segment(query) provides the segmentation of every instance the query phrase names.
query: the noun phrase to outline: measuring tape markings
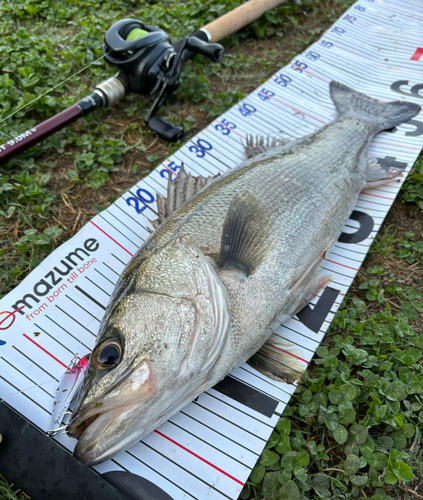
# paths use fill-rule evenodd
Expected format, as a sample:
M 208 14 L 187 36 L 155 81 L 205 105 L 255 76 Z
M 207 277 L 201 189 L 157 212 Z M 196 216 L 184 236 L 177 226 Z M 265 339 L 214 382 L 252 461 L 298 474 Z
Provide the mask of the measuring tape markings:
M 416 17 L 420 17 L 423 21 L 423 15 L 418 13 L 418 8 L 421 8 L 421 5 L 412 5 L 413 10 L 409 10 L 406 6 L 408 2 L 383 2 L 383 9 L 373 9 L 371 10 L 382 16 L 386 19 L 386 22 L 393 25 L 401 23 L 417 23 Z M 397 19 L 399 10 L 402 15 L 406 12 L 411 13 L 403 22 L 401 18 Z M 391 18 L 393 14 L 395 17 Z
M 210 467 L 214 468 L 222 474 L 229 479 L 244 486 L 244 482 L 239 480 L 238 477 L 244 477 L 249 474 L 250 468 L 246 467 L 246 464 L 233 459 L 230 455 L 230 449 L 226 452 L 217 449 L 214 445 L 209 446 L 201 439 L 197 437 L 189 431 L 176 426 L 173 422 L 168 421 L 161 425 L 159 429 L 154 432 L 160 436 L 168 440 L 182 449 L 181 456 L 184 460 L 188 452 L 198 459 L 199 476 L 203 477 L 207 475 Z M 226 488 L 226 485 L 216 484 L 217 489 L 222 492 L 229 493 Z M 219 439 L 217 434 L 214 433 L 214 444 Z M 204 470 L 204 474 L 200 473 Z
M 197 471 L 193 472 L 187 468 L 192 466 L 190 463 L 181 459 L 181 452 L 174 447 L 169 447 L 170 443 L 156 434 L 151 432 L 152 438 L 146 443 L 141 443 L 134 446 L 131 457 L 136 460 L 144 463 L 156 470 L 165 471 L 166 477 L 176 485 L 182 484 L 182 490 L 188 492 L 198 499 L 202 498 L 202 496 L 208 500 L 222 500 L 231 497 L 217 490 L 214 484 L 209 484 L 205 477 L 208 477 L 203 470 L 202 477 L 198 477 Z M 126 453 L 122 458 L 123 463 L 127 464 L 130 453 Z M 184 498 L 185 494 L 178 493 L 175 498 Z M 212 476 L 212 471 L 208 470 L 208 476 Z M 191 459 L 192 463 L 199 461 Z M 216 474 L 217 477 L 222 474 Z M 138 466 L 134 463 L 134 467 Z
M 390 42 L 392 35 L 391 31 L 384 34 L 380 34 L 376 37 L 369 33 L 363 37 L 363 33 L 358 39 L 354 33 L 354 26 L 345 26 L 345 24 L 335 25 L 325 34 L 325 38 L 335 44 L 343 46 L 357 47 L 365 54 L 370 54 L 375 60 L 376 64 L 386 64 L 388 61 L 384 61 L 383 52 L 384 54 L 384 46 L 390 46 Z M 407 39 L 403 38 L 397 40 L 394 51 L 389 52 L 390 59 L 388 65 L 397 64 L 403 67 L 410 66 L 409 56 L 410 49 L 415 48 L 416 41 L 411 38 Z M 377 38 L 380 45 L 372 43 L 374 37 Z M 363 38 L 366 39 L 366 43 L 363 43 Z M 414 71 L 416 69 L 412 67 Z
M 139 235 L 144 241 L 147 240 L 150 235 L 149 229 L 152 229 L 151 223 L 143 212 L 137 214 L 137 211 L 132 203 L 127 201 L 131 197 L 132 193 L 128 191 L 113 203 L 117 208 L 121 212 L 129 217 L 133 222 L 134 226 L 138 232 Z
M 192 426 L 200 424 L 202 428 L 206 428 L 224 438 L 228 451 L 237 454 L 245 459 L 245 463 L 249 463 L 250 467 L 254 467 L 263 447 L 263 440 L 257 439 L 256 446 L 247 446 L 241 443 L 248 442 L 253 435 L 245 436 L 245 430 L 241 427 L 237 426 L 226 420 L 202 408 L 201 406 L 193 404 L 188 406 L 172 417 L 172 421 L 179 421 L 179 415 L 185 416 L 191 420 L 185 428 L 192 429 L 196 435 L 202 435 L 202 433 L 194 430 Z M 209 439 L 211 442 L 213 439 Z
M 386 149 L 381 149 L 384 151 L 386 151 Z M 220 145 L 219 148 L 220 150 Z M 223 140 L 222 142 L 224 142 Z M 386 154 L 385 156 L 387 156 Z M 248 112 L 248 109 L 247 110 Z
M 183 146 L 180 151 L 180 156 L 182 153 L 185 157 L 184 162 L 188 169 L 190 162 L 194 160 L 197 164 L 196 168 L 203 172 L 203 176 L 207 177 L 225 173 L 229 169 L 219 160 L 217 160 L 214 156 L 210 154 L 210 150 L 207 151 L 207 158 L 206 156 L 206 152 L 202 150 L 199 146 L 190 141 L 187 145 Z
M 157 467 L 157 460 L 165 462 L 166 472 L 169 467 L 169 476 L 177 485 L 183 479 L 184 487 L 198 498 L 201 498 L 201 492 L 208 498 L 232 498 L 228 495 L 240 490 L 236 484 L 237 479 L 226 471 L 205 459 L 198 454 L 183 445 L 171 437 L 158 430 L 149 434 L 143 442 L 134 446 L 134 450 L 145 451 L 146 447 L 154 451 L 154 454 L 148 455 L 140 454 L 143 460 L 152 465 Z M 208 479 L 213 472 L 212 468 L 218 471 L 212 484 L 210 484 Z M 204 485 L 209 486 L 210 490 L 205 490 Z M 175 468 L 168 465 L 172 464 L 177 467 Z M 188 475 L 184 478 L 184 473 Z M 192 457 L 196 457 L 194 461 Z
M 392 71 L 391 75 L 387 75 L 377 81 L 371 79 L 367 76 L 359 79 L 356 76 L 357 72 L 361 72 L 367 70 L 368 75 L 368 63 L 359 61 L 350 63 L 347 69 L 341 70 L 334 65 L 327 54 L 319 60 L 319 68 L 311 61 L 307 67 L 313 70 L 314 73 L 318 73 L 319 69 L 324 70 L 325 74 L 329 75 L 331 79 L 342 79 L 351 83 L 350 79 L 356 79 L 361 89 L 365 92 L 372 93 L 380 98 L 385 97 L 385 101 L 392 100 L 393 96 L 398 100 L 398 95 L 390 93 L 389 89 L 393 90 L 391 85 L 394 85 L 396 80 L 403 78 L 402 72 Z M 400 98 L 402 100 L 416 99 L 416 95 L 406 93 L 400 95 L 405 95 L 408 99 Z M 312 84 L 316 86 L 317 81 Z M 300 74 L 299 70 L 295 71 Z M 366 82 L 364 86 L 362 82 Z M 414 101 L 417 103 L 420 101 Z M 350 77 L 345 76 L 350 75 Z
M 230 151 L 228 153 L 235 162 L 237 166 L 241 164 L 245 161 L 245 147 L 247 140 L 242 139 L 237 135 L 232 134 L 230 138 L 230 133 L 226 134 L 222 133 L 222 131 L 218 130 L 214 127 L 207 128 L 207 136 L 212 140 L 221 145 L 222 148 Z M 224 132 L 225 131 L 231 130 L 227 128 L 223 128 Z
M 279 333 L 278 329 L 275 329 L 274 334 L 282 340 L 286 341 L 304 351 L 308 351 L 309 354 L 310 352 L 310 360 L 312 359 L 315 353 L 315 350 L 318 346 L 318 342 L 314 341 L 313 348 L 307 347 L 310 343 L 298 343 L 298 333 L 295 337 L 295 341 L 293 338 L 286 337 L 285 338 L 284 333 Z M 310 338 L 306 340 L 310 341 Z
M 106 296 L 103 301 L 103 305 L 105 303 L 107 304 L 111 296 L 111 293 L 109 293 L 103 288 L 99 285 L 99 280 L 97 277 L 96 283 L 87 276 L 83 276 L 87 280 L 84 284 L 85 289 L 89 288 L 90 284 L 91 285 L 96 288 L 93 288 L 93 295 L 97 294 L 99 289 Z M 102 283 L 103 287 L 106 283 Z
M 253 388 L 259 389 L 261 393 L 266 395 L 272 399 L 287 404 L 292 393 L 286 389 L 290 385 L 285 383 L 281 386 L 277 386 L 275 381 L 264 376 L 258 371 L 246 364 L 244 364 L 232 371 L 230 377 L 234 378 L 239 381 Z
M 8 360 L 0 356 L 2 362 L 7 364 L 11 368 L 13 372 L 18 372 L 22 376 L 25 381 L 27 380 L 31 383 L 25 391 L 28 391 L 34 388 L 35 384 L 38 391 L 44 392 L 48 396 L 47 401 L 48 401 L 47 405 L 51 405 L 52 401 L 54 398 L 55 387 L 57 386 L 57 382 L 50 379 L 44 382 L 39 382 L 37 383 L 27 375 L 18 369 Z M 50 392 L 46 389 L 46 385 L 51 387 Z
M 418 24 L 415 20 L 413 26 L 413 20 L 403 20 L 399 18 L 391 16 L 396 13 L 396 8 L 393 12 L 391 7 L 385 6 L 384 10 L 380 10 L 372 9 L 372 17 L 379 22 L 386 24 L 390 24 L 398 28 L 398 30 L 404 32 L 405 29 L 410 30 L 418 31 Z M 365 9 L 364 13 L 365 17 L 368 17 L 369 10 Z M 390 16 L 388 12 L 392 12 Z
M 255 465 L 259 455 L 240 445 L 226 434 L 221 433 L 216 430 L 211 428 L 200 421 L 183 412 L 179 412 L 168 420 L 170 423 L 183 429 L 190 434 L 196 437 L 207 444 L 210 443 L 213 448 L 221 451 L 243 466 L 248 466 L 251 470 Z
M 193 146 L 189 146 L 189 154 L 198 157 L 201 163 L 211 163 L 219 169 L 221 173 L 225 173 L 230 170 L 239 165 L 239 160 L 231 156 L 221 144 L 219 140 L 214 140 L 208 137 L 208 129 L 201 132 L 194 138 L 190 142 Z
M 129 249 L 133 247 L 133 253 L 135 254 L 139 247 L 143 244 L 145 240 L 139 235 L 139 233 L 134 226 L 127 212 L 123 217 L 120 210 L 117 206 L 113 204 L 107 212 L 107 216 L 102 216 L 102 213 L 99 214 L 99 218 L 110 223 L 114 229 L 126 239 L 127 239 L 132 246 L 128 246 Z M 120 230 L 116 227 L 118 223 L 122 228 L 122 230 Z
M 9 389 L 4 395 L 14 394 L 18 391 L 25 391 L 25 396 L 29 396 L 32 402 L 37 402 L 46 412 L 51 411 L 52 405 L 53 405 L 54 393 L 58 383 L 50 377 L 49 379 L 45 379 L 45 375 L 34 374 L 28 375 L 11 364 L 12 356 L 8 356 L 9 360 L 2 357 L 0 359 L 1 374 L 2 374 L 6 381 L 13 380 L 15 385 L 10 384 Z M 34 368 L 38 368 L 35 364 Z
M 145 463 L 138 457 L 127 451 L 121 458 L 121 464 L 124 460 L 126 467 L 120 465 L 114 460 L 95 466 L 94 468 L 101 473 L 117 470 L 128 471 L 138 475 L 149 480 L 155 484 L 160 484 L 164 486 L 161 488 L 173 496 L 170 498 L 179 498 L 182 494 L 182 498 L 195 499 L 188 491 L 170 480 L 167 473 L 162 474 L 149 465 Z M 166 470 L 162 464 L 161 470 Z
M 300 118 L 301 122 L 299 124 L 302 130 L 308 131 L 308 133 L 312 133 L 323 126 L 327 124 L 327 122 L 318 117 L 313 116 L 312 114 L 302 110 L 300 103 L 295 106 L 286 103 L 286 98 L 281 97 L 277 91 L 279 89 L 275 83 L 270 83 L 265 87 L 275 93 L 274 95 L 266 94 L 260 92 L 260 95 L 268 97 L 270 100 L 267 104 L 267 110 L 270 111 L 270 106 L 274 109 L 271 110 L 275 115 L 275 121 L 282 122 L 281 125 L 287 127 L 286 121 L 294 122 L 293 118 L 298 121 Z M 254 94 L 250 98 L 259 99 L 258 95 Z M 296 100 L 294 97 L 294 103 Z
M 213 131 L 208 128 L 201 133 L 200 139 L 197 142 L 201 144 L 207 144 L 213 148 L 206 152 L 212 158 L 220 162 L 223 166 L 223 171 L 224 173 L 237 167 L 241 164 L 243 160 L 241 155 L 236 155 L 230 151 L 224 141 L 222 136 L 214 135 Z
M 150 234 L 147 228 L 147 225 L 142 225 L 143 218 L 138 215 L 135 210 L 128 210 L 128 206 L 126 202 L 124 197 L 120 197 L 119 199 L 115 201 L 113 205 L 116 209 L 116 215 L 119 217 L 125 217 L 125 216 L 129 218 L 127 223 L 132 225 L 134 229 L 142 241 L 146 241 Z

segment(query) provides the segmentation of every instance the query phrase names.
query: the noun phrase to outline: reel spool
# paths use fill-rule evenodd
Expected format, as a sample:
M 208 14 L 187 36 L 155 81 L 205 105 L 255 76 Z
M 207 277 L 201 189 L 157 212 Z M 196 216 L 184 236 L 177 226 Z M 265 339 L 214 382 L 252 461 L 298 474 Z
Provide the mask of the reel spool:
M 106 62 L 119 71 L 119 77 L 125 85 L 127 92 L 136 93 L 142 95 L 150 95 L 157 91 L 164 76 L 169 69 L 172 59 L 176 57 L 176 53 L 168 35 L 162 30 L 154 26 L 148 26 L 140 21 L 129 19 L 125 19 L 115 23 L 107 32 L 102 50 Z
M 180 40 L 173 45 L 166 32 L 155 26 L 146 25 L 139 20 L 125 19 L 116 23 L 108 30 L 103 47 L 103 52 L 106 62 L 116 68 L 119 72 L 117 77 L 123 84 L 127 93 L 131 92 L 143 95 L 150 95 L 160 90 L 160 92 L 145 120 L 150 129 L 169 142 L 175 142 L 183 136 L 183 127 L 177 126 L 155 115 L 167 99 L 177 88 L 179 84 L 179 77 L 184 63 L 196 54 L 201 54 L 216 62 L 220 62 L 224 53 L 224 49 L 220 44 L 208 43 L 206 33 L 201 30 Z

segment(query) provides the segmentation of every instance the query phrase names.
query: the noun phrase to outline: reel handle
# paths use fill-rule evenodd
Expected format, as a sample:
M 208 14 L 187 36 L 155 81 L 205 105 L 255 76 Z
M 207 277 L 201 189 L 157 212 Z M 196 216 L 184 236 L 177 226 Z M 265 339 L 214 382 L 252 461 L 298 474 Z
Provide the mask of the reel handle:
M 168 142 L 176 142 L 183 137 L 184 130 L 182 126 L 175 125 L 168 121 L 158 116 L 152 116 L 146 121 L 149 128 L 154 132 L 161 138 Z
M 215 62 L 220 62 L 222 59 L 224 54 L 224 50 L 222 46 L 218 44 L 205 42 L 194 36 L 188 37 L 186 48 L 194 53 L 203 55 Z

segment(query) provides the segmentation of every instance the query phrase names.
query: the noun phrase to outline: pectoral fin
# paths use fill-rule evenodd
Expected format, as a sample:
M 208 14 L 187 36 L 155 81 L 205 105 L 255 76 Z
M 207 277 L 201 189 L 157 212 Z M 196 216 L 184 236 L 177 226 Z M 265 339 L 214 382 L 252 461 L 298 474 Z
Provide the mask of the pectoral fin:
M 307 366 L 307 362 L 301 358 L 301 353 L 295 353 L 296 349 L 290 344 L 277 335 L 273 334 L 267 342 L 249 359 L 247 363 L 265 375 L 275 380 L 282 380 L 291 383 L 300 379 Z
M 264 258 L 269 243 L 270 227 L 270 221 L 267 212 L 260 202 L 247 190 L 236 195 L 231 202 L 223 227 L 219 265 L 220 267 L 231 266 L 238 267 L 245 271 L 247 275 L 251 273 L 257 268 Z

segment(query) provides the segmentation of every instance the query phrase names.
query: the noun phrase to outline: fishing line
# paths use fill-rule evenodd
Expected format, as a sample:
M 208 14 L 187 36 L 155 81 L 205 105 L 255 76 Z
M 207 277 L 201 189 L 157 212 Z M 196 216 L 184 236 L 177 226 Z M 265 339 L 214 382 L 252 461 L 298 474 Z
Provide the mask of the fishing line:
M 10 118 L 14 116 L 18 112 L 26 108 L 43 97 L 49 93 L 53 91 L 67 82 L 93 65 L 104 58 L 108 54 L 103 54 L 102 56 L 95 60 L 91 63 L 77 72 L 73 74 L 55 86 L 51 88 L 42 94 L 38 96 L 31 101 L 13 112 L 0 121 L 0 125 Z
M 7 395 L 8 398 L 14 397 L 14 396 L 25 393 L 27 391 L 29 391 L 36 388 L 39 388 L 44 390 L 43 387 L 45 385 L 50 384 L 53 382 L 57 382 L 57 380 L 52 378 L 52 380 L 48 381 L 38 384 L 32 385 Z M 51 396 L 51 394 L 47 391 L 45 392 Z
M 46 95 L 72 79 L 79 74 L 83 72 L 89 68 L 93 65 L 100 61 L 110 53 L 110 51 L 106 51 L 104 54 L 80 70 L 70 76 L 55 86 L 47 90 L 47 91 L 33 99 L 33 100 L 21 107 L 16 110 L 4 118 L 0 121 L 0 125 L 10 118 L 14 116 L 18 112 L 26 108 Z M 134 40 L 148 34 L 148 32 L 138 28 L 136 28 L 131 30 L 126 38 L 129 41 Z M 1 133 L 7 137 L 7 134 Z

